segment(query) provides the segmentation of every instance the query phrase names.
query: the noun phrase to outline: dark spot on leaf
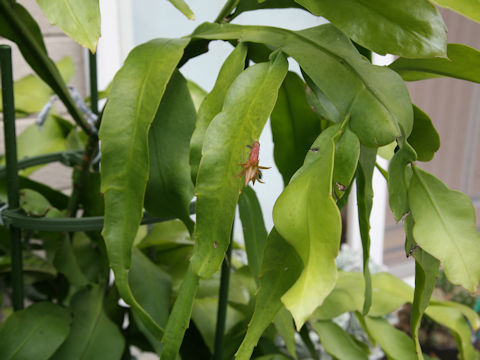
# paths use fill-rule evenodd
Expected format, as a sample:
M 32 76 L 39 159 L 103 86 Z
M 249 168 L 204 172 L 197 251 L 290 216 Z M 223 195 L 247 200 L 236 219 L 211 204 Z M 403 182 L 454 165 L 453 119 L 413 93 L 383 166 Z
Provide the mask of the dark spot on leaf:
M 218 244 L 215 240 L 213 244 L 213 245 L 215 249 L 218 247 Z
M 311 148 L 308 150 L 314 153 L 317 153 L 319 150 L 319 148 Z

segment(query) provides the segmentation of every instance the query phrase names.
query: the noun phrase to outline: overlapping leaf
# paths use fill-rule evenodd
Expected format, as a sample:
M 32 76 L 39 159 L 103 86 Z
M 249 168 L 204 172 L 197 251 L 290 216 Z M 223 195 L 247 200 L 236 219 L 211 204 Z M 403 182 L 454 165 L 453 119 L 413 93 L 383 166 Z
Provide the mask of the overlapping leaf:
M 104 112 L 100 134 L 102 141 L 102 190 L 105 200 L 105 222 L 103 233 L 108 252 L 110 263 L 115 274 L 117 287 L 124 300 L 137 308 L 144 322 L 156 336 L 160 338 L 161 332 L 150 317 L 135 300 L 128 285 L 128 270 L 130 266 L 131 249 L 142 216 L 143 200 L 149 172 L 148 143 L 148 132 L 158 108 L 163 93 L 188 40 L 184 39 L 176 40 L 156 39 L 139 46 L 132 51 L 114 80 L 107 105 Z
M 100 12 L 98 0 L 86 0 L 80 1 L 70 0 L 64 1 L 36 0 L 40 7 L 47 17 L 51 24 L 57 25 L 61 29 L 70 37 L 82 46 L 89 48 L 92 53 L 95 53 L 98 40 L 100 36 Z
M 196 240 L 194 254 L 191 261 L 194 271 L 203 278 L 208 278 L 219 269 L 229 242 L 231 229 L 238 197 L 243 181 L 238 175 L 241 169 L 240 164 L 244 155 L 246 147 L 258 139 L 276 100 L 278 90 L 287 71 L 287 62 L 285 56 L 281 53 L 276 53 L 269 63 L 261 63 L 250 67 L 237 77 L 227 93 L 223 110 L 212 121 L 205 134 L 202 159 L 199 168 L 195 193 L 197 197 L 196 207 L 197 221 L 194 236 Z
M 414 122 L 411 134 L 408 138 L 408 142 L 416 152 L 418 161 L 429 161 L 433 159 L 435 152 L 439 150 L 440 146 L 440 137 L 428 115 L 419 108 L 414 105 Z
M 434 2 L 442 7 L 445 7 L 455 11 L 475 21 L 480 22 L 480 4 L 475 0 L 432 0 Z
M 213 24 L 202 24 L 191 36 L 209 39 L 234 39 L 263 43 L 279 49 L 294 58 L 305 72 L 335 106 L 342 120 L 348 115 L 350 116 L 350 127 L 364 144 L 374 147 L 391 143 L 397 136 L 410 134 L 412 126 L 412 112 L 410 99 L 404 83 L 399 76 L 387 68 L 372 65 L 361 56 L 346 36 L 333 26 L 329 24 L 295 32 L 283 29 L 259 26 L 244 26 L 228 24 L 221 25 Z
M 158 217 L 166 217 L 173 216 L 182 220 L 193 233 L 193 223 L 189 216 L 189 208 L 190 202 L 193 197 L 193 184 L 190 177 L 189 154 L 189 143 L 195 124 L 196 112 L 185 80 L 179 72 L 175 72 L 169 82 L 149 131 L 149 148 L 150 170 L 145 196 L 145 209 L 150 213 Z
M 400 58 L 393 62 L 389 67 L 399 73 L 405 81 L 412 81 L 442 77 L 451 77 L 476 82 L 480 82 L 480 72 L 478 68 L 478 64 L 480 60 L 480 51 L 462 44 L 448 44 L 447 49 L 447 58 L 412 59 Z
M 310 108 L 306 100 L 305 93 L 305 89 L 306 85 L 299 76 L 292 72 L 288 72 L 286 77 L 279 91 L 279 95 L 271 116 L 271 126 L 274 145 L 274 154 L 275 162 L 283 178 L 284 184 L 287 185 L 291 177 L 302 164 L 306 154 L 312 144 L 320 132 L 320 121 Z
M 411 58 L 441 56 L 446 53 L 446 28 L 438 11 L 428 0 L 414 0 L 394 1 L 372 0 L 368 1 L 358 0 L 328 0 L 324 1 L 310 0 L 295 0 L 314 14 L 322 16 L 329 20 L 357 43 L 380 54 L 394 54 Z
M 474 209 L 469 197 L 461 192 L 450 190 L 447 186 L 434 176 L 414 166 L 413 174 L 408 191 L 408 198 L 414 221 L 413 234 L 416 244 L 442 262 L 446 276 L 454 284 L 461 285 L 471 292 L 476 291 L 480 278 L 480 262 L 476 260 L 480 257 L 480 234 L 476 231 Z
M 227 91 L 234 80 L 243 71 L 245 64 L 245 60 L 247 49 L 246 44 L 239 44 L 226 60 L 221 68 L 216 82 L 212 90 L 205 98 L 198 111 L 197 120 L 195 125 L 195 129 L 192 135 L 190 145 L 190 162 L 192 175 L 192 179 L 195 183 L 201 158 L 205 134 L 208 127 L 213 118 L 222 110 L 223 105 Z
M 278 232 L 291 244 L 302 259 L 304 266 L 302 273 L 295 283 L 282 297 L 282 301 L 294 317 L 297 328 L 299 330 L 307 319 L 333 289 L 337 278 L 337 271 L 335 260 L 339 249 L 341 229 L 340 213 L 332 196 L 332 182 L 335 144 L 333 140 L 339 127 L 335 126 L 328 129 L 321 134 L 312 146 L 318 150 L 307 155 L 304 165 L 298 170 L 278 199 L 273 209 L 273 219 Z

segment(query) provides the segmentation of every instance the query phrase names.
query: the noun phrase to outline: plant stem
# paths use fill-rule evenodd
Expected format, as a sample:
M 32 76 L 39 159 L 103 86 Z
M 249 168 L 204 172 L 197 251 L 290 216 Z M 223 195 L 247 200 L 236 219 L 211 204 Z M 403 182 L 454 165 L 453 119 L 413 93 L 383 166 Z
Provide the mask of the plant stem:
M 223 357 L 223 353 L 224 345 L 226 316 L 228 300 L 229 285 L 230 271 L 231 255 L 233 239 L 234 224 L 232 224 L 230 243 L 227 249 L 225 258 L 222 264 L 218 304 L 217 319 L 214 350 L 213 360 L 221 360 Z
M 227 18 L 232 12 L 238 4 L 239 0 L 227 0 L 226 4 L 224 6 L 221 10 L 214 22 L 217 23 L 222 23 L 230 21 Z
M 303 341 L 313 358 L 314 359 L 318 359 L 319 357 L 314 345 L 311 339 L 309 334 L 309 330 L 307 326 L 308 322 L 302 326 L 302 327 L 299 334 Z
M 19 196 L 19 183 L 17 165 L 17 150 L 16 139 L 15 114 L 13 84 L 11 48 L 7 45 L 0 45 L 0 55 L 1 77 L 3 108 L 4 131 L 5 149 L 8 205 L 9 209 L 18 209 L 20 205 Z M 11 264 L 12 302 L 14 310 L 18 310 L 23 309 L 24 305 L 23 300 L 23 282 L 21 232 L 20 228 L 10 226 L 11 256 Z

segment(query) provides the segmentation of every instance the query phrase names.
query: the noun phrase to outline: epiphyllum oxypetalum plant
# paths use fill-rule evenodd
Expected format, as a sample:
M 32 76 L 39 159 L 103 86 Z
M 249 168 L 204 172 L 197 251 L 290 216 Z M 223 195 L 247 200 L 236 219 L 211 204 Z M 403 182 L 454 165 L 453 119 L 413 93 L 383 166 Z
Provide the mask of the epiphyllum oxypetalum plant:
M 252 146 L 248 145 L 251 150 L 248 161 L 240 164 L 243 169 L 241 173 L 237 176 L 244 176 L 244 183 L 246 187 L 251 180 L 253 185 L 256 181 L 263 183 L 262 178 L 262 174 L 261 169 L 265 170 L 271 168 L 269 167 L 259 166 L 259 159 L 260 143 L 255 140 Z

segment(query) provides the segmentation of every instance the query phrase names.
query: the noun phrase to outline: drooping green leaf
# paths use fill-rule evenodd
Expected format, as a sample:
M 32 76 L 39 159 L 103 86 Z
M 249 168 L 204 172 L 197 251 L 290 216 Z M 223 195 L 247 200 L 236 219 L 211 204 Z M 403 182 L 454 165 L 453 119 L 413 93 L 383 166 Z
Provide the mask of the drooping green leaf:
M 187 80 L 187 86 L 189 90 L 195 109 L 197 112 L 199 109 L 201 104 L 208 93 L 196 83 L 190 80 Z
M 480 82 L 480 72 L 477 65 L 480 60 L 480 51 L 462 44 L 448 44 L 447 49 L 447 58 L 408 59 L 404 58 L 400 58 L 393 62 L 389 67 L 399 73 L 405 81 L 415 81 L 419 80 L 443 77 L 451 77 L 476 82 Z
M 301 79 L 298 75 L 292 72 L 288 72 L 281 87 L 280 88 L 277 101 L 271 115 L 271 126 L 274 145 L 274 154 L 275 162 L 283 178 L 284 184 L 286 185 L 296 170 L 302 166 L 306 154 L 312 144 L 320 132 L 320 121 L 310 108 L 306 100 L 305 91 L 306 84 Z
M 229 24 L 202 24 L 191 36 L 209 39 L 240 39 L 244 41 L 264 43 L 285 52 L 296 60 L 304 71 L 334 105 L 339 113 L 339 119 L 344 120 L 348 114 L 350 118 L 350 126 L 363 144 L 373 147 L 390 143 L 401 134 L 409 135 L 412 127 L 412 112 L 410 99 L 404 83 L 399 76 L 387 68 L 372 65 L 361 56 L 346 36 L 333 26 L 328 24 L 296 32 L 283 29 L 260 26 L 244 26 Z
M 70 283 L 78 287 L 82 287 L 88 285 L 89 281 L 83 273 L 78 263 L 73 249 L 72 244 L 68 235 L 63 235 L 60 239 L 55 256 L 54 260 L 54 264 L 57 270 L 66 276 Z
M 412 288 L 401 279 L 387 272 L 380 272 L 372 276 L 372 305 L 369 312 L 369 316 L 384 316 L 393 312 L 394 311 L 399 309 L 403 304 L 413 301 L 414 292 Z
M 190 20 L 195 20 L 195 18 L 194 14 L 190 8 L 184 0 L 167 0 L 176 8 Z
M 54 63 L 48 56 L 44 42 L 38 25 L 28 12 L 18 3 L 5 0 L 0 0 L 0 35 L 16 43 L 26 61 L 42 80 L 49 85 L 52 89 L 60 98 L 75 121 L 87 133 L 91 132 L 90 128 L 87 124 L 79 110 L 75 104 L 60 73 Z
M 261 261 L 264 253 L 264 249 L 267 237 L 267 233 L 263 219 L 263 216 L 261 208 L 255 192 L 252 188 L 248 186 L 243 189 L 238 201 L 239 213 L 241 219 L 248 262 L 249 267 L 254 278 L 257 279 L 259 274 Z
M 73 319 L 72 326 L 69 335 L 65 341 L 55 353 L 51 359 L 70 359 L 74 360 L 79 359 L 89 359 L 94 360 L 98 359 L 113 360 L 120 359 L 125 345 L 125 341 L 120 330 L 106 315 L 103 304 L 104 296 L 104 290 L 98 286 L 93 287 L 80 291 L 73 296 L 70 307 L 71 307 Z
M 84 189 L 88 189 L 88 191 L 82 191 L 80 194 L 80 203 L 84 210 L 84 216 L 104 216 L 104 200 L 100 190 L 101 188 L 101 174 L 97 172 L 89 172 L 85 178 L 84 183 Z
M 427 0 L 405 0 L 401 2 L 394 2 L 378 0 L 372 0 L 367 2 L 355 0 L 343 0 L 339 1 L 331 0 L 324 1 L 308 0 L 295 0 L 314 14 L 325 17 L 357 43 L 380 54 L 384 55 L 388 53 L 412 58 L 442 56 L 446 54 L 446 27 L 441 16 L 436 8 Z
M 132 257 L 132 266 L 129 275 L 129 281 L 133 294 L 140 304 L 162 328 L 166 325 L 169 311 L 171 288 L 171 281 L 168 275 L 164 273 L 161 269 L 154 264 L 138 249 L 134 246 Z M 158 354 L 161 352 L 161 346 L 159 341 L 153 337 L 145 327 L 141 321 L 137 321 L 138 317 L 134 308 L 133 314 L 139 328 L 147 338 Z
M 434 0 L 432 1 L 441 6 L 452 10 L 457 12 L 462 15 L 471 19 L 477 22 L 480 22 L 480 6 L 477 0 Z
M 190 177 L 189 154 L 189 147 L 190 139 L 194 129 L 196 113 L 185 79 L 177 70 L 171 77 L 161 101 L 149 132 L 149 146 L 150 172 L 145 194 L 145 209 L 150 213 L 158 217 L 174 216 L 182 220 L 192 232 L 193 230 L 193 222 L 190 218 L 189 206 L 193 195 L 193 184 Z
M 145 237 L 136 246 L 142 249 L 153 246 L 159 251 L 161 251 L 176 247 L 180 245 L 186 245 L 193 246 L 193 242 L 187 229 L 184 223 L 178 220 L 174 220 L 170 221 L 160 222 L 155 224 Z
M 336 143 L 333 176 L 333 184 L 336 198 L 341 199 L 345 194 L 351 185 L 357 166 L 360 154 L 360 143 L 356 135 L 347 127 L 346 127 L 344 132 Z
M 33 274 L 36 279 L 41 278 L 54 278 L 57 274 L 57 270 L 52 265 L 49 261 L 41 257 L 30 252 L 25 251 L 22 255 L 22 268 L 24 273 L 31 275 Z M 11 256 L 9 255 L 7 256 L 0 256 L 0 273 L 11 273 L 12 270 L 11 265 Z M 10 240 L 9 238 L 5 240 Z M 4 236 L 7 234 L 3 234 Z
M 215 84 L 211 92 L 206 96 L 199 109 L 194 131 L 191 138 L 190 147 L 190 161 L 192 176 L 192 180 L 196 182 L 199 164 L 202 156 L 202 150 L 206 131 L 212 120 L 222 109 L 227 91 L 234 80 L 243 71 L 245 64 L 245 59 L 247 52 L 247 48 L 245 44 L 241 43 L 236 47 L 228 57 L 222 66 Z
M 211 353 L 214 354 L 214 347 L 217 318 L 218 298 L 212 297 L 207 297 L 198 299 L 196 299 L 193 306 L 192 314 L 192 318 L 196 325 Z M 227 314 L 224 334 L 226 335 L 245 318 L 239 311 L 228 305 L 227 306 Z
M 148 130 L 153 120 L 170 77 L 189 40 L 185 39 L 176 40 L 156 39 L 141 45 L 132 50 L 125 63 L 114 79 L 108 102 L 104 111 L 100 132 L 102 143 L 102 189 L 105 201 L 105 224 L 102 233 L 107 247 L 110 263 L 115 275 L 117 287 L 123 299 L 132 306 L 136 307 L 144 323 L 157 337 L 161 337 L 161 331 L 148 314 L 144 312 L 134 298 L 128 284 L 128 274 L 132 247 L 142 215 L 144 195 L 149 171 L 148 146 Z
M 250 321 L 246 335 L 242 343 L 235 356 L 235 360 L 249 360 L 253 351 L 264 331 L 269 326 L 283 306 L 280 298 L 293 284 L 301 273 L 302 265 L 302 261 L 292 246 L 286 242 L 274 227 L 268 236 L 266 245 L 260 273 L 260 284 L 255 303 L 255 311 Z
M 369 311 L 371 304 L 372 291 L 370 269 L 369 270 L 370 248 L 370 216 L 373 204 L 373 187 L 372 182 L 376 159 L 377 149 L 374 149 L 361 146 L 356 178 L 357 186 L 357 202 L 359 225 L 362 244 L 363 260 L 363 271 L 365 282 L 365 288 L 364 303 L 362 313 L 366 315 Z
M 273 220 L 278 231 L 295 249 L 302 259 L 304 266 L 302 273 L 295 283 L 282 297 L 282 301 L 287 309 L 293 314 L 298 331 L 313 312 L 333 289 L 337 278 L 337 269 L 334 261 L 339 251 L 341 228 L 341 220 L 339 211 L 332 196 L 332 184 L 334 153 L 335 145 L 333 141 L 339 127 L 335 126 L 325 130 L 311 146 L 319 150 L 315 152 L 309 152 L 302 167 L 295 174 L 288 185 L 277 200 L 273 210 Z
M 20 197 L 20 206 L 28 215 L 40 217 L 47 215 L 50 210 L 53 210 L 51 205 L 45 197 L 39 193 L 33 190 L 28 189 L 24 189 L 19 193 Z
M 239 193 L 244 180 L 238 176 L 245 147 L 259 139 L 262 130 L 274 106 L 279 88 L 287 71 L 287 61 L 283 53 L 276 53 L 269 63 L 260 63 L 248 68 L 236 78 L 227 93 L 223 110 L 212 121 L 205 135 L 202 159 L 199 168 L 195 192 L 197 199 L 196 205 L 197 223 L 195 229 L 195 247 L 194 254 L 191 260 L 194 271 L 203 278 L 208 278 L 219 269 L 230 239 L 230 234 Z
M 463 304 L 459 302 L 451 301 L 439 300 L 431 299 L 430 305 L 441 306 L 451 307 L 456 309 L 462 313 L 462 314 L 468 321 L 473 330 L 478 330 L 480 326 L 480 315 L 473 309 L 467 305 Z
M 165 328 L 165 333 L 162 339 L 163 348 L 161 358 L 167 360 L 176 360 L 184 335 L 189 323 L 200 278 L 196 275 L 190 266 L 180 288 L 174 305 Z
M 460 311 L 452 307 L 431 305 L 426 308 L 425 313 L 436 322 L 448 328 L 452 331 L 462 359 L 478 359 L 479 353 L 475 349 L 471 343 L 471 337 L 472 333 L 470 327 Z
M 416 248 L 413 253 L 415 260 L 415 281 L 414 296 L 412 306 L 410 321 L 411 333 L 415 343 L 417 354 L 419 359 L 423 359 L 423 355 L 418 336 L 421 319 L 425 310 L 428 306 L 436 284 L 436 280 L 439 272 L 440 262 L 421 248 Z M 413 237 L 412 231 L 414 224 L 413 218 L 410 213 L 405 219 L 404 226 L 407 239 L 406 242 L 406 249 L 412 249 L 416 244 Z
M 307 84 L 306 90 L 305 92 L 307 101 L 313 111 L 320 117 L 328 120 L 332 122 L 338 122 L 342 121 L 340 111 L 336 107 L 326 96 L 309 76 L 302 70 L 302 74 Z
M 374 339 L 386 354 L 389 359 L 396 360 L 413 360 L 417 359 L 417 355 L 415 351 L 415 347 L 411 338 L 405 333 L 397 329 L 384 318 L 365 316 L 363 324 L 366 326 L 366 330 Z
M 407 191 L 408 187 L 408 181 L 411 172 L 407 165 L 416 160 L 416 153 L 409 143 L 402 139 L 399 142 L 399 149 L 394 155 L 389 165 L 388 172 L 388 182 L 387 180 L 389 195 L 389 204 L 393 214 L 394 218 L 397 222 L 409 211 L 409 207 Z
M 413 236 L 417 244 L 423 249 L 442 262 L 447 279 L 454 284 L 460 285 L 472 292 L 476 290 L 480 279 L 480 264 L 477 260 L 480 255 L 480 235 L 475 228 L 475 214 L 473 206 L 468 196 L 460 192 L 451 190 L 442 182 L 434 176 L 416 167 L 413 167 L 413 174 L 408 191 L 408 197 L 415 224 L 413 228 Z
M 440 137 L 428 115 L 416 106 L 414 104 L 414 122 L 412 132 L 408 138 L 408 142 L 413 148 L 417 154 L 418 161 L 429 161 L 433 159 L 435 152 L 439 150 L 440 146 Z
M 100 12 L 98 0 L 91 0 L 77 1 L 71 0 L 63 1 L 37 0 L 37 2 L 51 24 L 56 25 L 66 33 L 71 38 L 81 45 L 90 49 L 91 53 L 95 53 L 98 40 L 100 36 Z
M 69 328 L 71 320 L 67 310 L 58 305 L 48 302 L 41 302 L 32 305 L 26 309 L 15 312 L 8 317 L 3 323 L 0 329 L 0 354 L 2 354 L 2 359 L 49 359 L 67 337 L 69 333 Z
M 290 313 L 283 307 L 278 313 L 274 321 L 275 326 L 278 332 L 284 341 L 288 352 L 295 359 L 297 359 L 296 348 L 295 330 L 294 323 L 293 319 Z
M 368 359 L 368 357 L 364 350 L 353 340 L 352 336 L 332 321 L 320 321 L 316 322 L 312 322 L 312 327 L 318 335 L 320 339 L 320 342 L 327 352 L 335 358 L 340 360 L 359 359 Z

